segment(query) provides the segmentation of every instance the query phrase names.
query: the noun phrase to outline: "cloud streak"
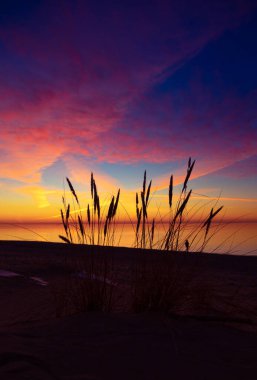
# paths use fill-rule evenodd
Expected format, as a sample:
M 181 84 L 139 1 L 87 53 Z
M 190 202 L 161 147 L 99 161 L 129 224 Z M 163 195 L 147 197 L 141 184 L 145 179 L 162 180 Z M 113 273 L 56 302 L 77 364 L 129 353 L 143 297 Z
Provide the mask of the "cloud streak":
M 78 182 L 81 177 L 82 169 L 77 158 L 80 154 L 96 166 L 104 162 L 125 164 L 182 162 L 190 155 L 198 160 L 195 176 L 201 176 L 231 165 L 235 162 L 257 154 L 256 110 L 257 96 L 254 90 L 242 96 L 229 87 L 224 89 L 221 96 L 217 96 L 210 85 L 193 70 L 186 81 L 186 85 L 176 85 L 185 81 L 184 70 L 210 45 L 229 31 L 235 30 L 251 16 L 257 6 L 251 1 L 223 1 L 207 2 L 197 0 L 192 2 L 156 1 L 146 4 L 131 4 L 124 2 L 113 7 L 82 1 L 63 1 L 61 5 L 53 2 L 44 2 L 28 14 L 25 22 L 18 18 L 14 25 L 13 18 L 7 15 L 4 23 L 0 24 L 0 127 L 1 131 L 0 148 L 0 169 L 1 177 L 23 181 L 30 186 L 40 186 L 43 173 L 59 159 L 63 160 Z M 106 188 L 109 178 L 100 173 L 100 180 Z M 171 77 L 175 82 L 167 90 L 163 88 Z M 91 169 L 86 168 L 86 176 Z

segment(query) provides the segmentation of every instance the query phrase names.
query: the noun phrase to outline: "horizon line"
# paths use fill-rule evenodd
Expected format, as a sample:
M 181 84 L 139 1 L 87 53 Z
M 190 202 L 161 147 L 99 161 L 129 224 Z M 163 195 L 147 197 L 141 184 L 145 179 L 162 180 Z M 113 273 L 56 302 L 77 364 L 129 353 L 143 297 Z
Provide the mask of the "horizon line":
M 26 220 L 20 221 L 0 220 L 0 226 L 5 225 L 13 226 L 32 225 L 62 225 L 62 221 L 50 221 Z M 240 224 L 247 223 L 257 223 L 257 219 L 245 219 L 241 220 L 237 219 L 218 219 L 212 222 L 215 224 L 227 224 L 236 223 Z M 117 224 L 130 225 L 137 222 L 136 218 L 135 220 L 130 221 L 124 220 L 116 221 L 115 223 Z M 196 219 L 194 220 L 190 220 L 189 224 L 194 224 L 201 223 L 205 222 L 202 220 Z M 156 221 L 157 224 L 166 224 L 170 223 L 169 220 L 163 220 L 159 222 Z M 147 224 L 152 224 L 152 220 L 148 220 Z

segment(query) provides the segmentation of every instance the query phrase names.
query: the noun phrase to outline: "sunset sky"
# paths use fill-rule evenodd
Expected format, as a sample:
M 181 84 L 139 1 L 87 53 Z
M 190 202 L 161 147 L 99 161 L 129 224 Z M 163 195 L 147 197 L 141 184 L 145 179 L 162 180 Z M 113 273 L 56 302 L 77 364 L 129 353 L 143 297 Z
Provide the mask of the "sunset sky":
M 100 1 L 52 0 L 12 1 L 0 2 L 0 221 L 53 220 L 59 212 L 65 176 L 69 177 L 82 197 L 89 197 L 90 171 L 94 172 L 97 183 L 104 197 L 121 188 L 122 202 L 128 211 L 134 213 L 134 195 L 141 185 L 145 168 L 161 203 L 166 193 L 170 174 L 174 174 L 177 186 L 181 183 L 189 155 L 197 161 L 191 184 L 195 200 L 221 197 L 220 203 L 225 205 L 225 217 L 257 221 L 257 0 L 209 0 Z

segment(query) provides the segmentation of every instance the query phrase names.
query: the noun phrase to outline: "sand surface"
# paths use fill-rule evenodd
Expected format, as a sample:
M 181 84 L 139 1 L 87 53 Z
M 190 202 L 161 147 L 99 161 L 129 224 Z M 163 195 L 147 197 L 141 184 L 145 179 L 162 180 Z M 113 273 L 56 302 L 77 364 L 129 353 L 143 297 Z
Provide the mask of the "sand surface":
M 1 336 L 0 355 L 0 379 L 72 379 L 198 379 L 245 379 L 257 379 L 257 257 L 238 257 L 215 255 L 196 255 L 148 253 L 129 249 L 70 246 L 61 244 L 16 242 L 0 242 L 0 332 Z M 175 281 L 174 305 L 165 311 L 137 312 L 131 307 L 133 299 L 132 284 L 143 272 L 144 277 L 146 272 L 155 278 L 155 290 L 158 286 L 158 278 L 168 273 Z M 91 311 L 82 313 L 70 303 L 76 296 L 71 290 L 75 283 L 75 292 L 83 281 L 87 284 L 90 275 L 92 282 L 103 282 L 104 274 L 108 288 L 112 287 L 114 303 L 112 312 Z M 143 278 L 146 289 L 149 276 Z M 92 268 L 92 254 L 94 259 Z

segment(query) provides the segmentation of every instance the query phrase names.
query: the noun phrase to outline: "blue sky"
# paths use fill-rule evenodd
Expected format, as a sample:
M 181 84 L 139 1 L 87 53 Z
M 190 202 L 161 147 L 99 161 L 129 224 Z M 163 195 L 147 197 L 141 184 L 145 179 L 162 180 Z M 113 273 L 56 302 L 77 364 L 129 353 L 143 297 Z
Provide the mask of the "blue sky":
M 39 218 L 49 216 L 57 205 L 65 176 L 69 175 L 80 192 L 87 187 L 90 171 L 94 171 L 105 191 L 120 187 L 126 196 L 139 188 L 144 169 L 154 181 L 156 189 L 164 192 L 172 172 L 180 185 L 189 155 L 197 160 L 192 184 L 196 192 L 215 197 L 222 192 L 229 211 L 234 215 L 242 213 L 249 215 L 249 219 L 256 219 L 257 151 L 257 44 L 257 1 L 164 1 L 141 2 L 64 1 L 42 1 L 11 1 L 0 5 L 0 124 L 1 131 L 0 148 L 0 193 L 4 208 L 2 219 L 23 218 Z

